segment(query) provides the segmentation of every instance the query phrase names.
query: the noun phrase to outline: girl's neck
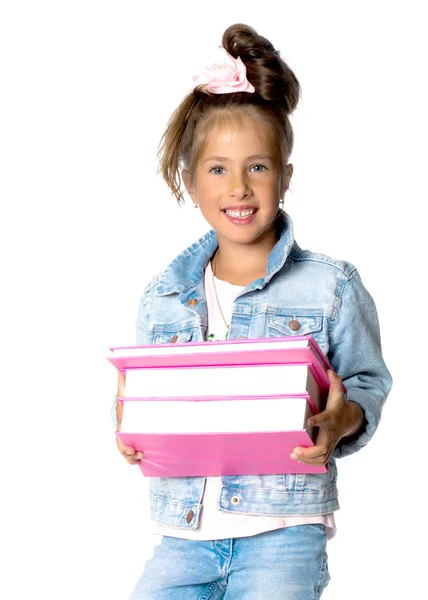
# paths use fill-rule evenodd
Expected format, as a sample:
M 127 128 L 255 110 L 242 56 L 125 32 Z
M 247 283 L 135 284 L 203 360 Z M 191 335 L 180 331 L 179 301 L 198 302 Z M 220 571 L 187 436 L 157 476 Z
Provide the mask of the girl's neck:
M 277 240 L 275 230 L 271 235 L 265 236 L 263 240 L 259 240 L 252 244 L 237 244 L 231 243 L 226 240 L 219 239 L 219 247 L 213 257 L 212 266 L 214 262 L 215 277 L 235 285 L 243 286 L 247 286 L 254 280 L 265 277 L 267 268 L 268 257 Z

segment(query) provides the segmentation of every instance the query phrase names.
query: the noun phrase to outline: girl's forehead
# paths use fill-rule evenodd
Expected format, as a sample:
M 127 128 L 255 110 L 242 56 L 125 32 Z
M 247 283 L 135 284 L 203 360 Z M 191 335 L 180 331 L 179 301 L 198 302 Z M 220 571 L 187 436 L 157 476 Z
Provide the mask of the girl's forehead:
M 209 153 L 218 146 L 226 148 L 231 148 L 237 146 L 259 147 L 271 151 L 276 144 L 272 130 L 266 123 L 259 119 L 255 119 L 247 116 L 241 116 L 238 118 L 224 118 L 214 121 L 207 130 L 202 152 L 204 154 Z

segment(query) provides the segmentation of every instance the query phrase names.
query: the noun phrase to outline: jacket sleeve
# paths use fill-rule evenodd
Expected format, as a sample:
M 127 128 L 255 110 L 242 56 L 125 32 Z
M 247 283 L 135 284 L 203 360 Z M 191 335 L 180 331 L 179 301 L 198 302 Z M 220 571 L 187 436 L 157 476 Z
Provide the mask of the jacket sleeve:
M 347 390 L 347 399 L 360 405 L 365 414 L 365 427 L 353 436 L 342 438 L 333 452 L 333 457 L 342 457 L 356 452 L 367 444 L 375 432 L 380 421 L 382 408 L 392 385 L 392 379 L 382 356 L 379 326 L 376 308 L 373 299 L 363 285 L 358 272 L 354 270 L 344 284 L 337 311 L 337 316 L 333 323 L 330 335 L 330 351 L 328 357 L 333 368 L 340 375 Z

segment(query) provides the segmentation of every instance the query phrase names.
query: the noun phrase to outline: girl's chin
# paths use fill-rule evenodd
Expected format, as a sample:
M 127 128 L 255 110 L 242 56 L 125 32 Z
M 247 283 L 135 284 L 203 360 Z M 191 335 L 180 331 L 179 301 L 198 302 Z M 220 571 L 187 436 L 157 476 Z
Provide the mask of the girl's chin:
M 214 228 L 219 239 L 226 240 L 231 243 L 238 244 L 251 244 L 257 242 L 259 243 L 272 236 L 273 242 L 272 247 L 277 241 L 274 227 L 268 225 L 264 228 L 237 228 L 231 231 L 230 228 L 218 227 Z

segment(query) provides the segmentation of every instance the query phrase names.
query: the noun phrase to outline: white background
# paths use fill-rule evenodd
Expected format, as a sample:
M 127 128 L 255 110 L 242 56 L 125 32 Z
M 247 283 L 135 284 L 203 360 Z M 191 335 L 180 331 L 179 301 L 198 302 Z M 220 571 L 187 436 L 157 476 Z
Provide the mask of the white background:
M 299 245 L 355 263 L 378 306 L 385 358 L 395 380 L 376 438 L 364 450 L 339 462 L 341 511 L 337 515 L 338 535 L 329 545 L 330 584 L 324 595 L 325 600 L 417 596 L 425 589 L 426 501 L 423 492 L 425 477 L 426 388 L 425 377 L 426 297 L 425 222 L 427 145 L 426 41 L 422 2 L 337 1 L 268 2 L 160 2 L 92 0 L 22 2 L 9 0 L 1 3 L 0 21 L 1 265 L 2 466 L 1 491 L 2 598 L 125 600 L 157 541 L 150 537 L 146 480 L 117 453 L 109 408 L 115 391 L 115 373 L 105 358 L 108 346 L 134 344 L 134 325 L 139 297 L 148 280 L 209 228 L 190 203 L 180 209 L 156 174 L 156 148 L 170 114 L 190 88 L 200 59 L 219 45 L 224 28 L 235 22 L 246 22 L 272 41 L 299 78 L 304 95 L 292 119 L 296 141 L 291 161 L 296 169 L 284 204 L 293 219 Z

